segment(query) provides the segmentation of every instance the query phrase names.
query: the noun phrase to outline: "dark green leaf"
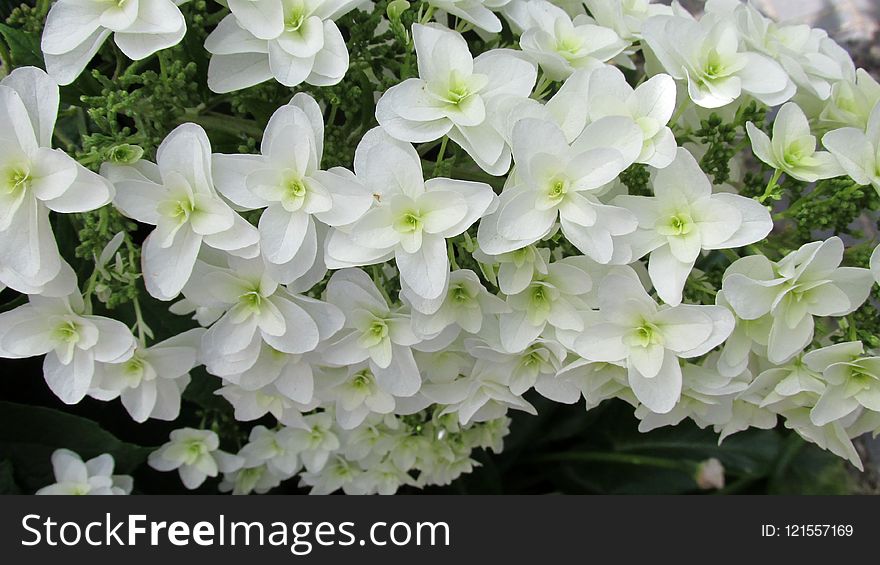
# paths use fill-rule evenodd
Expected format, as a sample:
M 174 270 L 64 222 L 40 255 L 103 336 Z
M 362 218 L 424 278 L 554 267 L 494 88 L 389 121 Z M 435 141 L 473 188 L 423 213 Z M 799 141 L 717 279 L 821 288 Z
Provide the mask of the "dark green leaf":
M 34 66 L 43 67 L 43 59 L 40 44 L 40 35 L 26 32 L 0 23 L 0 34 L 8 45 L 12 61 L 16 67 L 27 66 Z
M 10 460 L 15 470 L 15 475 L 22 489 L 31 492 L 54 481 L 51 465 L 51 455 L 57 448 L 66 448 L 78 453 L 85 461 L 103 453 L 110 453 L 116 462 L 115 471 L 120 474 L 128 474 L 142 464 L 152 449 L 120 441 L 93 421 L 48 408 L 35 406 L 27 406 L 9 402 L 0 402 L 0 457 Z

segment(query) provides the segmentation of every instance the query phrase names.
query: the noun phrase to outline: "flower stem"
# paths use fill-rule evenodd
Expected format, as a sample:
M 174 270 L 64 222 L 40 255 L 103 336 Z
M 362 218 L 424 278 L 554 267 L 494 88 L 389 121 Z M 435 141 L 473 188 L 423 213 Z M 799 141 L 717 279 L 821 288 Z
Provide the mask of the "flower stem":
M 775 188 L 777 187 L 777 183 L 783 172 L 781 169 L 776 169 L 773 174 L 773 175 L 768 183 L 762 196 L 758 198 L 759 203 L 764 203 L 767 199 L 771 197 Z

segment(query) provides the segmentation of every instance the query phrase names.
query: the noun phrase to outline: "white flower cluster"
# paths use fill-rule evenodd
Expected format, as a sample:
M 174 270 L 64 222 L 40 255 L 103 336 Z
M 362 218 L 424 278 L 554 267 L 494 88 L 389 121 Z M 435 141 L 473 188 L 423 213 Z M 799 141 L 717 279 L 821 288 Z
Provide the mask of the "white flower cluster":
M 273 114 L 257 154 L 216 154 L 200 125 L 184 124 L 168 134 L 152 161 L 104 165 L 97 176 L 49 145 L 59 101 L 57 83 L 71 83 L 111 32 L 121 51 L 136 60 L 179 41 L 185 30 L 179 11 L 171 0 L 123 0 L 111 3 L 58 0 L 49 15 L 43 42 L 50 76 L 34 68 L 17 69 L 0 83 L 0 283 L 30 296 L 29 304 L 0 315 L 0 356 L 45 356 L 45 379 L 63 402 L 119 398 L 135 420 L 176 419 L 190 370 L 200 364 L 223 382 L 219 391 L 244 423 L 272 414 L 278 427 L 255 426 L 238 454 L 224 453 L 214 431 L 181 429 L 149 461 L 159 471 L 177 470 L 188 489 L 222 473 L 221 490 L 262 493 L 295 476 L 315 493 L 394 493 L 400 485 L 446 484 L 475 464 L 469 453 L 478 446 L 501 450 L 509 409 L 535 412 L 523 394 L 532 389 L 553 401 L 593 406 L 615 397 L 632 404 L 643 431 L 691 419 L 726 436 L 750 427 L 771 428 L 778 418 L 809 440 L 861 465 L 850 438 L 880 429 L 880 359 L 856 341 L 836 343 L 814 329 L 822 318 L 847 316 L 863 304 L 880 273 L 880 251 L 868 269 L 841 266 L 845 246 L 837 236 L 804 245 L 774 262 L 758 252 L 774 225 L 764 201 L 739 195 L 731 186 L 714 186 L 694 156 L 699 147 L 678 147 L 672 129 L 718 107 L 731 112 L 753 100 L 780 108 L 770 137 L 752 123 L 747 130 L 756 157 L 781 174 L 809 182 L 844 175 L 880 191 L 880 86 L 821 30 L 777 24 L 737 0 L 710 1 L 702 18 L 643 0 L 544 1 L 431 0 L 423 21 L 410 29 L 419 73 L 378 95 L 376 122 L 357 144 L 353 168 L 323 168 L 324 118 L 320 103 L 302 92 Z M 364 3 L 347 0 L 228 0 L 230 13 L 208 37 L 210 88 L 224 93 L 273 79 L 287 86 L 336 84 L 349 68 L 345 41 L 333 20 Z M 54 241 L 49 215 L 93 210 L 110 202 L 127 217 L 154 228 L 143 244 L 143 280 L 150 295 L 203 326 L 151 346 L 122 323 L 92 314 Z M 445 147 L 451 139 L 488 175 L 503 177 L 503 191 L 471 180 L 425 176 L 418 144 Z M 744 249 L 726 271 L 714 304 L 684 304 L 683 292 L 698 260 L 714 250 Z M 441 25 L 454 17 L 486 35 L 500 33 L 504 19 L 520 46 L 490 49 L 474 57 L 462 33 Z M 62 490 L 110 489 L 103 472 L 75 469 L 57 472 Z M 648 166 L 650 195 L 629 195 L 619 176 L 634 164 Z M 623 71 L 644 56 L 647 79 L 630 87 Z M 459 268 L 455 252 L 466 248 L 473 269 Z M 828 130 L 818 151 L 816 132 Z

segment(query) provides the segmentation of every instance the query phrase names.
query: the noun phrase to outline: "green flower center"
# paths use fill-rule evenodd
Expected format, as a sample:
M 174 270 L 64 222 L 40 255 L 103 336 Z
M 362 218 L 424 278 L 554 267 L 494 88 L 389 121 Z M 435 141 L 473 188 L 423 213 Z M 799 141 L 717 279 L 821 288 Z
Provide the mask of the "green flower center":
M 694 223 L 692 217 L 686 211 L 670 216 L 664 224 L 658 226 L 657 232 L 662 235 L 667 236 L 681 236 L 689 234 L 694 229 Z
M 248 309 L 255 311 L 259 311 L 264 298 L 256 288 L 243 294 L 239 298 L 239 302 Z
M 467 303 L 471 301 L 471 297 L 469 293 L 466 288 L 461 285 L 456 285 L 450 289 L 450 296 L 452 301 L 458 304 L 463 304 Z
M 31 181 L 30 176 L 30 171 L 25 167 L 14 167 L 6 171 L 5 187 L 7 194 L 14 195 L 19 195 L 20 193 L 29 189 Z
M 381 340 L 387 337 L 389 332 L 388 327 L 384 320 L 377 320 L 371 323 L 367 331 L 369 335 L 377 340 Z
M 552 201 L 557 202 L 563 199 L 567 192 L 568 184 L 565 180 L 556 180 L 548 186 L 547 193 L 548 198 Z
M 353 376 L 351 384 L 353 388 L 362 390 L 367 389 L 372 385 L 373 381 L 373 376 L 371 372 L 367 369 L 360 371 Z
M 581 39 L 575 36 L 568 36 L 557 40 L 556 51 L 565 58 L 569 59 L 575 57 L 580 52 L 583 42 Z
M 285 31 L 290 32 L 295 32 L 299 31 L 303 24 L 305 20 L 305 14 L 301 12 L 295 11 L 288 15 L 285 19 L 284 23 L 285 27 Z
M 78 325 L 73 321 L 66 321 L 54 329 L 53 336 L 56 341 L 67 343 L 76 343 L 80 339 Z
M 394 222 L 394 229 L 401 233 L 414 233 L 422 230 L 423 224 L 422 219 L 419 213 L 415 211 L 411 211 L 403 214 Z
M 631 338 L 631 345 L 637 345 L 643 347 L 659 344 L 661 340 L 659 329 L 656 325 L 646 321 L 644 321 L 641 326 L 634 329 Z

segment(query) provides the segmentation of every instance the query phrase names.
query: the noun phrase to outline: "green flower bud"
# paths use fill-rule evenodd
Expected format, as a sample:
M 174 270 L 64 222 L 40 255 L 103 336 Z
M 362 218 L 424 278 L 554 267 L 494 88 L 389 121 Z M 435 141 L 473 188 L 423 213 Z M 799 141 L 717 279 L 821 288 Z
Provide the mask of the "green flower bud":
M 111 147 L 107 152 L 108 160 L 117 164 L 131 164 L 139 160 L 143 156 L 144 150 L 140 147 L 136 145 L 126 144 L 122 144 Z

